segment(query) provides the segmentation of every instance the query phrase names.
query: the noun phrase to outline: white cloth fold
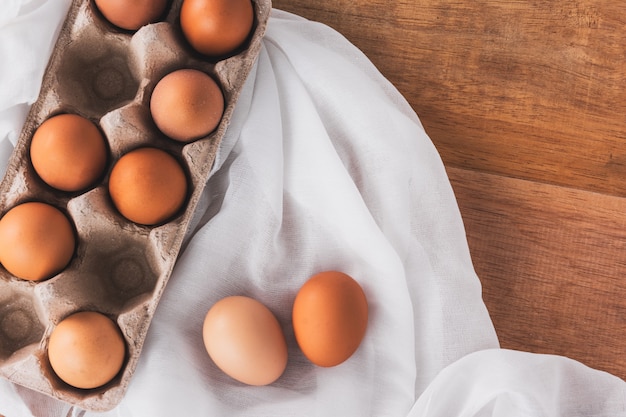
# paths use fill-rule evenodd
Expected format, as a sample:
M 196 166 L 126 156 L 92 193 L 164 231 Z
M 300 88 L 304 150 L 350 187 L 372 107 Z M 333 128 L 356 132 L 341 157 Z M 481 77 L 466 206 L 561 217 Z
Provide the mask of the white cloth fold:
M 607 396 L 583 387 L 600 382 L 613 393 L 609 411 L 624 410 L 626 386 L 619 380 L 568 361 L 542 358 L 559 376 L 574 367 L 577 378 L 569 389 L 538 389 L 534 379 L 513 370 L 538 361 L 533 354 L 509 355 L 501 349 L 481 296 L 480 282 L 473 269 L 460 214 L 440 157 L 411 107 L 360 51 L 329 27 L 274 9 L 256 65 L 243 90 L 184 247 L 153 320 L 137 369 L 123 402 L 111 412 L 100 414 L 84 412 L 3 380 L 0 384 L 0 413 L 7 417 L 56 416 L 291 416 L 501 416 L 504 400 L 482 408 L 462 405 L 489 398 L 488 391 L 498 392 L 499 381 L 513 381 L 510 398 L 541 397 L 556 404 L 569 400 L 568 414 L 523 411 L 510 415 L 583 417 L 586 402 L 601 410 Z M 272 385 L 257 388 L 239 384 L 218 370 L 204 350 L 201 333 L 202 322 L 209 307 L 223 296 L 250 295 L 270 308 L 283 326 L 289 346 L 289 361 L 284 375 Z M 342 270 L 359 280 L 372 307 L 365 340 L 353 357 L 335 368 L 319 368 L 310 364 L 297 348 L 291 327 L 290 311 L 296 291 L 310 275 L 328 269 Z M 23 119 L 15 115 L 14 107 L 28 108 L 36 96 L 50 48 L 33 37 L 18 42 L 28 42 L 28 57 L 12 45 L 28 27 L 37 27 L 40 39 L 58 30 L 67 2 L 29 0 L 30 7 L 21 9 L 10 2 L 14 15 L 0 17 L 0 73 L 20 74 L 19 69 L 6 67 L 8 61 L 29 67 L 29 76 L 10 78 L 15 86 L 0 78 L 0 138 L 16 138 Z M 0 144 L 0 163 L 6 163 L 11 147 Z M 35 65 L 28 58 L 32 53 L 47 58 Z M 568 388 L 570 378 L 560 378 L 558 386 Z M 484 364 L 498 366 L 499 378 Z M 577 396 L 559 396 L 575 389 Z
M 626 391 L 622 380 L 605 372 L 594 370 L 576 361 L 560 356 L 528 353 L 502 349 L 481 351 L 470 354 L 443 370 L 420 397 L 411 412 L 410 417 L 557 417 L 562 416 L 609 417 L 626 415 Z

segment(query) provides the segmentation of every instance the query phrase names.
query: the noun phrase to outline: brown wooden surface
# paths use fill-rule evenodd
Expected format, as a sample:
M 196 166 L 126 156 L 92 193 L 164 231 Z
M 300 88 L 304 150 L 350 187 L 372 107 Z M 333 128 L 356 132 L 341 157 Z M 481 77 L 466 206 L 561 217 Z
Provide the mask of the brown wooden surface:
M 411 103 L 444 160 L 465 222 L 470 249 L 484 289 L 484 296 L 503 348 L 564 355 L 626 379 L 626 161 L 626 3 L 610 0 L 541 0 L 530 2 L 511 0 L 446 1 L 442 0 L 341 0 L 318 2 L 307 0 L 274 0 L 274 6 L 332 26 L 360 48 Z

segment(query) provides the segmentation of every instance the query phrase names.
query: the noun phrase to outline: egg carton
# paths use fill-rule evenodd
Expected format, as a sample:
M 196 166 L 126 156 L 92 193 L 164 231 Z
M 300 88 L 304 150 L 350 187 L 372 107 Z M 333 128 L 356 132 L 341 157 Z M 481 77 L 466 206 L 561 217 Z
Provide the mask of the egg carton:
M 178 18 L 182 0 L 172 0 L 162 20 L 132 32 L 118 29 L 104 19 L 91 0 L 73 0 L 44 75 L 40 93 L 27 118 L 0 186 L 0 216 L 22 202 L 39 201 L 51 204 L 65 213 L 73 224 L 77 239 L 76 251 L 68 267 L 50 279 L 37 282 L 21 280 L 0 266 L 0 377 L 87 410 L 104 411 L 114 408 L 123 398 L 136 367 L 151 320 L 169 278 L 243 85 L 255 63 L 271 9 L 271 0 L 253 0 L 255 15 L 253 31 L 245 45 L 228 58 L 212 60 L 195 52 L 184 39 Z M 144 145 L 158 147 L 173 154 L 186 169 L 190 189 L 183 212 L 169 222 L 155 226 L 143 226 L 128 221 L 117 212 L 108 193 L 107 182 L 112 166 L 125 152 Z M 29 160 L 30 141 L 37 127 L 52 115 L 66 112 L 79 114 L 96 123 L 107 138 L 109 150 L 107 170 L 103 180 L 84 193 L 67 193 L 54 190 L 37 177 Z M 59 379 L 51 368 L 47 355 L 48 340 L 53 329 L 64 318 L 75 312 L 85 310 L 101 312 L 114 320 L 121 330 L 126 343 L 127 352 L 123 369 L 113 380 L 102 387 L 88 390 L 73 388 Z M 218 128 L 207 136 L 190 143 L 176 142 L 162 134 L 151 119 L 149 104 L 151 93 L 158 81 L 171 71 L 183 68 L 199 69 L 214 77 L 221 86 L 225 100 L 225 110 Z

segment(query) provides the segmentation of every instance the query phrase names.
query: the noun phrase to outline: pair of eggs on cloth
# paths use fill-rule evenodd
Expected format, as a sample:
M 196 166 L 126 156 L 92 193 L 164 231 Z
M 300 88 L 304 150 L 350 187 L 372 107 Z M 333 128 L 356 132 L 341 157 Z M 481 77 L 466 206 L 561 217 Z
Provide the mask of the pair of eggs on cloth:
M 288 362 L 287 343 L 279 321 L 267 307 L 255 299 L 243 296 L 230 296 L 217 301 L 207 313 L 203 327 L 203 339 L 207 352 L 218 368 L 234 379 L 246 384 L 259 386 L 274 383 L 284 372 Z M 323 367 L 332 367 L 341 364 L 353 355 L 360 345 L 366 331 L 368 319 L 368 302 L 362 287 L 349 275 L 336 271 L 325 271 L 310 277 L 299 290 L 294 300 L 292 310 L 292 325 L 296 341 L 304 356 L 314 364 Z
M 271 384 L 284 373 L 288 362 L 287 343 L 280 324 L 272 312 L 264 305 L 255 299 L 244 296 L 228 296 L 217 301 L 206 314 L 202 330 L 204 345 L 210 357 L 221 370 L 234 379 L 245 384 L 258 386 Z M 298 291 L 292 307 L 292 323 L 295 338 L 304 355 L 313 363 L 322 367 L 336 366 L 347 360 L 358 348 L 365 334 L 368 320 L 368 306 L 365 294 L 358 282 L 343 272 L 325 271 L 312 276 Z M 100 313 L 85 311 L 70 315 L 59 323 L 51 333 L 48 349 L 48 356 L 52 369 L 63 381 L 78 388 L 89 389 L 104 385 L 116 376 L 123 366 L 125 355 L 125 343 L 121 333 L 113 321 Z

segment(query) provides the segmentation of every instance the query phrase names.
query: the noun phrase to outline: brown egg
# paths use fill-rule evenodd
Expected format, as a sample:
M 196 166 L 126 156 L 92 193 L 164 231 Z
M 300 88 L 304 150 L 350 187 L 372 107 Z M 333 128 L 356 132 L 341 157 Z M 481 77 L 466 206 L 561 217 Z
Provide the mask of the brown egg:
M 7 212 L 0 220 L 0 262 L 7 271 L 19 278 L 32 281 L 37 281 L 49 278 L 64 269 L 72 259 L 75 249 L 75 237 L 73 228 L 68 218 L 58 209 L 50 205 L 39 202 L 28 202 L 16 206 Z
M 33 136 L 30 151 L 31 161 L 36 172 L 42 180 L 52 187 L 64 191 L 77 191 L 82 190 L 93 184 L 103 173 L 107 160 L 107 147 L 104 137 L 95 125 L 87 119 L 75 114 L 62 114 L 49 118 L 38 127 Z
M 168 137 L 181 142 L 189 142 L 207 135 L 216 129 L 221 120 L 224 110 L 224 97 L 220 88 L 213 78 L 201 71 L 193 69 L 183 69 L 172 72 L 161 79 L 156 86 L 151 97 L 150 108 L 153 119 L 158 128 Z
M 341 272 L 333 271 L 326 271 L 313 276 L 301 287 L 294 301 L 292 316 L 294 332 L 297 342 L 303 353 L 310 361 L 319 366 L 326 367 L 336 366 L 349 358 L 358 348 L 366 332 L 368 317 L 368 306 L 365 294 L 361 287 L 353 278 Z
M 164 13 L 168 0 L 95 0 L 96 6 L 107 20 L 114 25 L 127 30 L 136 30 L 147 24 L 157 21 Z
M 257 386 L 271 384 L 279 378 L 286 368 L 288 356 L 286 341 L 279 322 L 270 310 L 261 303 L 251 298 L 242 296 L 231 296 L 222 299 L 213 305 L 207 314 L 203 326 L 203 338 L 206 349 L 209 355 L 218 367 L 229 376 L 243 383 Z
M 254 18 L 254 10 L 251 0 L 184 0 L 181 8 L 180 17 L 181 28 L 186 38 L 193 48 L 202 54 L 210 56 L 220 56 L 230 54 L 242 45 L 248 37 L 252 29 Z
M 48 356 L 52 369 L 59 378 L 68 384 L 77 388 L 86 389 L 91 389 L 99 387 L 111 381 L 122 369 L 126 353 L 126 344 L 119 328 L 111 319 L 101 313 L 90 311 L 85 311 L 72 314 L 64 319 L 55 327 L 50 336 L 48 347 Z
M 170 154 L 160 149 L 149 147 L 145 147 L 131 151 L 120 158 L 113 168 L 109 180 L 109 192 L 115 206 L 122 215 L 133 222 L 146 225 L 154 225 L 164 222 L 176 214 L 184 205 L 188 188 L 186 175 L 180 163 Z

